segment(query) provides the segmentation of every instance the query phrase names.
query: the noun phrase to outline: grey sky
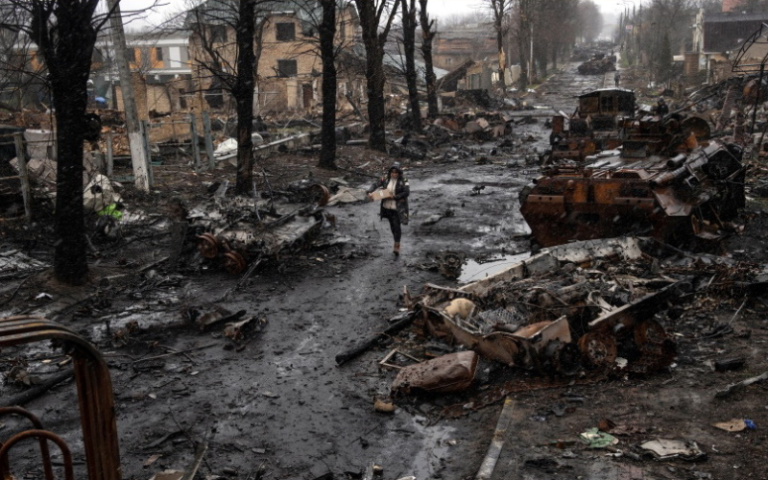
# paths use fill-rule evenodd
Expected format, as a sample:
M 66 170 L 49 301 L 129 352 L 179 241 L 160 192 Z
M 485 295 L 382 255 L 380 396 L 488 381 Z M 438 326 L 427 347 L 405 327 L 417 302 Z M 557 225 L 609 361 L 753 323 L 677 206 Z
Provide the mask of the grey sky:
M 431 15 L 435 17 L 448 16 L 473 12 L 483 8 L 486 3 L 481 0 L 429 0 L 428 7 Z M 157 25 L 164 19 L 168 12 L 183 10 L 186 0 L 158 0 L 162 5 L 149 12 L 145 16 L 145 22 L 153 25 Z M 605 14 L 617 14 L 627 7 L 640 4 L 642 0 L 593 0 Z M 153 0 L 121 0 L 121 7 L 124 11 L 129 10 L 143 10 L 153 4 Z M 131 22 L 137 24 L 144 22 Z

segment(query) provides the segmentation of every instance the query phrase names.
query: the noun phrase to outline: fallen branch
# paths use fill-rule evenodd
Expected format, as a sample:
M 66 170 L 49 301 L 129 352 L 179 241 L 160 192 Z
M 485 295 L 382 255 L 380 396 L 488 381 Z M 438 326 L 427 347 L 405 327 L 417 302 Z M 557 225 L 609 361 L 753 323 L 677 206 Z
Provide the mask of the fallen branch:
M 335 356 L 335 360 L 338 367 L 355 358 L 369 349 L 381 339 L 391 335 L 410 325 L 413 321 L 415 317 L 415 313 L 411 311 L 411 314 L 390 326 L 382 332 L 375 334 L 367 339 L 360 342 L 351 348 Z
M 209 439 L 205 438 L 203 441 L 196 444 L 195 453 L 195 458 L 193 462 L 187 470 L 181 480 L 193 480 L 199 468 L 208 449 Z
M 22 406 L 28 402 L 37 398 L 55 386 L 73 376 L 74 371 L 71 369 L 59 373 L 47 380 L 43 383 L 28 390 L 22 393 L 9 398 L 4 398 L 0 403 L 0 407 L 18 406 Z
M 184 354 L 189 352 L 201 350 L 209 348 L 217 345 L 216 343 L 212 343 L 204 346 L 191 348 L 189 349 L 163 354 L 151 357 L 147 357 L 136 360 L 132 362 L 134 364 L 146 361 L 154 360 L 167 357 Z
M 755 383 L 761 382 L 767 380 L 768 380 L 768 372 L 764 372 L 764 373 L 758 376 L 752 377 L 736 383 L 730 385 L 723 390 L 717 392 L 715 395 L 716 398 L 724 398 L 735 392 Z

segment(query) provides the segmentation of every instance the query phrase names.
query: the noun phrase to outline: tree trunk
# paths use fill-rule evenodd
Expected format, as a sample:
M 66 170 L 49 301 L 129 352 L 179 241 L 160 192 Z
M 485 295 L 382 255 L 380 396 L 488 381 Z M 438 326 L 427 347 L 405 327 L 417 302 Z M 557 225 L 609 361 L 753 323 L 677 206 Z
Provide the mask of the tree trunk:
M 438 107 L 436 83 L 436 76 L 434 72 L 432 50 L 432 44 L 435 34 L 434 29 L 434 21 L 430 21 L 427 12 L 427 8 L 428 0 L 420 0 L 420 22 L 422 30 L 422 44 L 421 48 L 423 57 L 425 63 L 428 109 L 428 114 L 429 118 L 435 118 L 438 114 Z
M 44 56 L 49 69 L 54 108 L 56 112 L 57 146 L 57 192 L 55 218 L 56 245 L 54 263 L 54 273 L 57 279 L 67 284 L 76 285 L 86 283 L 88 272 L 83 200 L 83 148 L 85 125 L 85 113 L 87 105 L 87 81 L 90 73 L 91 57 L 96 38 L 96 32 L 92 24 L 92 17 L 97 1 L 85 2 L 63 1 L 58 3 L 54 10 L 57 22 L 55 40 L 49 31 L 45 18 L 33 18 L 33 35 Z
M 321 147 L 319 163 L 320 168 L 336 169 L 335 159 L 337 145 L 335 132 L 336 126 L 336 106 L 337 84 L 337 74 L 335 62 L 335 49 L 334 40 L 336 32 L 336 0 L 321 0 L 322 8 L 323 8 L 322 19 L 319 30 L 321 55 L 323 64 L 323 78 L 322 82 L 323 112 L 321 130 Z
M 504 19 L 502 14 L 495 21 L 497 49 L 498 51 L 499 77 L 499 86 L 502 90 L 502 92 L 506 92 L 505 77 L 505 65 L 506 59 L 504 54 L 503 56 L 503 23 Z
M 370 127 L 369 148 L 387 153 L 386 142 L 385 117 L 385 103 L 383 94 L 385 79 L 383 68 L 383 49 L 374 48 L 372 53 L 367 54 L 366 68 L 369 123 Z
M 372 0 L 354 0 L 357 6 L 366 54 L 366 70 L 368 105 L 369 125 L 370 129 L 369 148 L 386 152 L 385 112 L 384 91 L 385 78 L 383 66 L 384 47 L 394 16 L 394 7 L 390 13 L 385 26 L 380 31 L 379 23 L 385 10 L 385 4 Z
M 415 62 L 415 41 L 416 19 L 416 9 L 415 0 L 401 0 L 403 29 L 403 44 L 405 52 L 406 64 L 406 78 L 409 95 L 411 113 L 412 125 L 413 130 L 418 133 L 422 133 L 421 113 L 420 109 L 418 88 L 417 87 L 417 74 Z
M 56 112 L 57 152 L 57 173 L 55 229 L 57 238 L 55 253 L 54 270 L 57 279 L 67 284 L 78 285 L 85 283 L 88 272 L 83 200 L 83 133 L 85 125 L 83 121 L 87 99 L 87 94 L 84 80 L 80 89 L 79 82 L 73 82 L 72 77 L 62 78 L 52 73 L 51 77 L 53 101 Z M 83 77 L 87 80 L 88 70 Z
M 238 147 L 237 160 L 236 195 L 247 195 L 251 193 L 253 188 L 253 145 L 252 140 L 253 118 L 253 101 L 255 82 L 254 66 L 255 62 L 254 46 L 255 20 L 254 16 L 256 0 L 241 0 L 239 4 L 236 34 L 236 40 L 238 52 L 237 67 L 237 78 L 232 92 L 236 102 Z

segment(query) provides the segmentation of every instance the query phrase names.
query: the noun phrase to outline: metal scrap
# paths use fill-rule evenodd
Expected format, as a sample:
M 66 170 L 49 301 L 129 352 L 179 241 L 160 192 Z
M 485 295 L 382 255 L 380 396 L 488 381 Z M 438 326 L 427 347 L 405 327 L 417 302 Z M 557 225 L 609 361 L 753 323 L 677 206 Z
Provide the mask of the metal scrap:
M 600 372 L 613 370 L 618 357 L 628 359 L 630 372 L 647 373 L 669 365 L 675 357 L 675 346 L 661 325 L 652 318 L 654 313 L 665 307 L 668 300 L 678 295 L 678 288 L 672 279 L 661 277 L 632 284 L 630 274 L 619 281 L 597 266 L 610 264 L 611 259 L 622 258 L 632 263 L 643 258 L 643 241 L 631 238 L 581 242 L 546 250 L 497 274 L 457 289 L 438 288 L 429 284 L 425 289 L 427 293 L 415 303 L 415 309 L 421 312 L 425 329 L 432 335 L 449 343 L 459 343 L 478 352 L 485 357 L 512 366 L 528 368 L 541 373 L 575 374 L 584 369 L 594 369 Z
M 189 231 L 196 240 L 201 256 L 220 265 L 232 274 L 241 274 L 249 265 L 264 259 L 278 259 L 283 255 L 306 248 L 318 234 L 327 219 L 321 207 L 329 201 L 328 189 L 321 185 L 314 185 L 302 189 L 297 195 L 313 202 L 298 207 L 294 204 L 246 197 L 229 198 L 218 196 L 191 209 L 187 218 L 190 225 Z

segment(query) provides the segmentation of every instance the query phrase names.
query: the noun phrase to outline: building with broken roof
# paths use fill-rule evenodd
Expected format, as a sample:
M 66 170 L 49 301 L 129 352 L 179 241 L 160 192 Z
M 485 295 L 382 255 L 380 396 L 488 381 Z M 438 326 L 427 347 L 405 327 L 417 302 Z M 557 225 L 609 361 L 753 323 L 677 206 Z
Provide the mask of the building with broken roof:
M 725 11 L 713 14 L 705 14 L 702 9 L 697 16 L 693 27 L 693 51 L 685 54 L 684 75 L 691 83 L 716 82 L 737 74 L 733 72 L 734 63 L 738 56 L 741 72 L 748 70 L 759 71 L 759 66 L 768 53 L 768 46 L 765 41 L 748 44 L 752 36 L 759 33 L 764 24 L 768 22 L 768 12 L 753 14 L 746 14 L 735 11 Z M 763 40 L 768 32 L 763 30 Z M 724 9 L 729 7 L 725 2 Z
M 488 57 L 498 57 L 495 32 L 492 25 L 475 24 L 458 29 L 438 32 L 433 42 L 433 60 L 435 67 L 451 71 L 463 64 L 468 60 L 478 61 Z

